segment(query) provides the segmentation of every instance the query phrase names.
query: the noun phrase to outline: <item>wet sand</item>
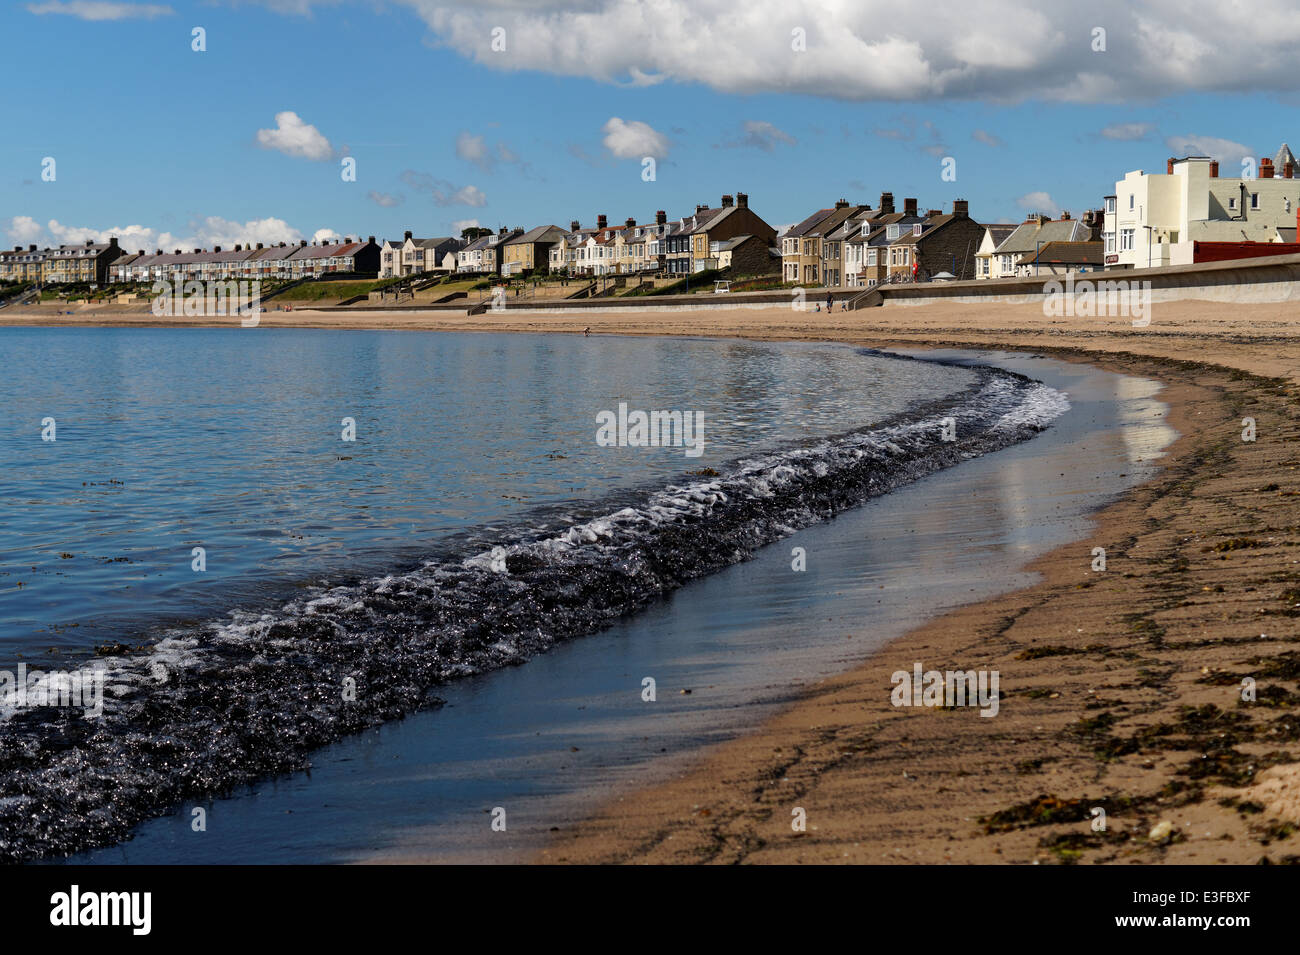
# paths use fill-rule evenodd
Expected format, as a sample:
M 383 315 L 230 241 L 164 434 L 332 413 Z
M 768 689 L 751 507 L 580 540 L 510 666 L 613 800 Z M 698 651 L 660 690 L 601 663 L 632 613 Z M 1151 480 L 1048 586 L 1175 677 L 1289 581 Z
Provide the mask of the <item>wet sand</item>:
M 1097 514 L 1092 534 L 1030 563 L 1042 582 L 948 614 L 895 640 L 859 667 L 804 688 L 798 700 L 746 736 L 711 748 L 672 780 L 618 798 L 573 831 L 558 832 L 536 859 L 545 862 L 959 862 L 1272 863 L 1300 861 L 1300 665 L 1300 430 L 1294 415 L 1300 354 L 1288 305 L 1154 304 L 1149 327 L 1134 328 L 1127 318 L 1045 318 L 1037 306 L 935 305 L 828 314 L 769 309 L 668 312 L 437 314 L 268 313 L 263 325 L 510 330 L 837 340 L 880 346 L 1030 349 L 1164 382 L 1171 423 L 1182 433 L 1156 477 Z M 890 675 L 921 661 L 927 669 L 997 669 L 1003 695 L 996 718 L 982 719 L 975 710 L 892 707 Z M 1107 548 L 1107 570 L 1093 571 L 1093 547 Z M 1243 419 L 1256 420 L 1257 441 L 1242 441 Z M 792 830 L 793 810 L 807 813 L 806 832 Z M 1093 829 L 1093 808 L 1106 810 L 1106 830 Z M 1241 700 L 1246 678 L 1254 681 L 1254 701 Z

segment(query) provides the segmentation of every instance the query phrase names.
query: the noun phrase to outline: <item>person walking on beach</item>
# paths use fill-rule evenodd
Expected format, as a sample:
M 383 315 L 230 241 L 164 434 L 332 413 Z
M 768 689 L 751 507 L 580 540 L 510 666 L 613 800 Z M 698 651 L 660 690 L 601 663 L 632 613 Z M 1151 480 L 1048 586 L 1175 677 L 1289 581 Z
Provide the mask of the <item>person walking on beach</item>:
M 826 310 L 829 312 L 833 310 L 833 293 L 828 291 L 826 301 Z

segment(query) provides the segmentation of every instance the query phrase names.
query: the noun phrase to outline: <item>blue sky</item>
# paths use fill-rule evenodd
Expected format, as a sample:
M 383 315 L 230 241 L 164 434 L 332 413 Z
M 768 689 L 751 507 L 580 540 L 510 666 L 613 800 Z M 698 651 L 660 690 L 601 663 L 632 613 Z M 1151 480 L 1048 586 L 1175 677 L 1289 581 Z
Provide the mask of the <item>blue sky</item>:
M 1270 155 L 1295 132 L 1295 16 L 1249 35 L 1165 0 L 1025 14 L 1023 5 L 990 0 L 902 15 L 897 4 L 751 1 L 743 10 L 716 0 L 492 1 L 463 9 L 450 3 L 286 0 L 180 4 L 53 2 L 14 3 L 5 13 L 10 91 L 0 145 L 0 227 L 11 244 L 121 235 L 127 248 L 284 240 L 333 233 L 385 236 L 446 234 L 466 222 L 490 226 L 650 219 L 658 208 L 675 217 L 740 190 L 773 226 L 793 222 L 841 197 L 874 205 L 883 190 L 937 209 L 965 197 L 979 221 L 1019 221 L 1028 213 L 1094 208 L 1128 169 L 1162 169 L 1165 157 L 1205 151 L 1233 166 L 1244 154 Z M 642 158 L 655 155 L 656 179 L 642 181 Z M 191 50 L 193 27 L 206 30 L 206 52 Z M 341 161 L 356 160 L 356 182 L 342 181 Z M 1096 50 L 1095 23 L 1108 23 L 1105 50 Z M 956 161 L 956 182 L 941 178 L 944 156 Z M 41 178 L 45 156 L 56 160 L 54 182 Z M 491 49 L 496 28 L 504 30 L 505 50 Z

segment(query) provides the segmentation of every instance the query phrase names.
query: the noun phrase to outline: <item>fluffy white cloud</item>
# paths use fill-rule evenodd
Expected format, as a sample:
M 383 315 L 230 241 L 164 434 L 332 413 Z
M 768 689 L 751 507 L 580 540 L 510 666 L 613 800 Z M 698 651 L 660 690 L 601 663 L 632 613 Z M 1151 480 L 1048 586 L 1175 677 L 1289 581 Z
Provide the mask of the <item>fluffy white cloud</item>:
M 936 16 L 932 5 L 880 0 L 747 0 L 656 0 L 652 4 L 619 0 L 539 0 L 467 4 L 460 0 L 399 0 L 419 14 L 437 42 L 491 68 L 589 77 L 621 85 L 644 86 L 669 80 L 699 83 L 727 93 L 792 92 L 832 98 L 891 100 L 962 99 L 1101 101 L 1123 100 L 1136 88 L 1153 97 L 1186 91 L 1292 90 L 1300 24 L 1290 0 L 1253 0 L 1248 17 L 1233 3 L 1189 5 L 1181 0 L 1099 0 L 1038 11 L 1016 0 L 969 0 Z M 1094 51 L 1092 30 L 1099 25 L 1106 29 L 1106 51 Z M 506 29 L 506 50 L 492 50 L 492 28 Z M 791 34 L 803 30 L 803 51 Z
M 56 0 L 46 0 L 46 2 L 29 3 L 25 6 L 28 12 L 37 15 L 66 15 L 89 21 L 111 21 L 127 19 L 150 19 L 175 14 L 171 6 L 163 5 L 116 2 L 102 2 L 102 0 L 70 0 L 63 2 Z
M 117 237 L 120 246 L 130 252 L 141 251 L 210 248 L 219 245 L 225 248 L 241 245 L 295 243 L 304 238 L 304 233 L 278 218 L 272 217 L 241 222 L 214 216 L 194 220 L 186 233 L 181 234 L 137 224 L 104 229 L 67 225 L 51 218 L 44 226 L 30 217 L 20 216 L 9 219 L 4 229 L 12 244 L 50 246 L 65 244 L 80 244 L 86 241 L 107 242 L 110 237 Z M 322 229 L 314 234 L 337 234 L 334 230 Z
M 25 246 L 31 243 L 40 243 L 45 237 L 45 230 L 33 217 L 23 216 L 17 216 L 10 219 L 5 232 L 12 243 Z
M 1038 11 L 1017 0 L 969 0 L 935 15 L 933 5 L 880 0 L 660 0 L 644 3 L 622 0 L 500 0 L 471 4 L 457 0 L 396 0 L 417 12 L 437 43 L 491 68 L 586 77 L 627 86 L 646 86 L 669 81 L 698 83 L 728 93 L 785 92 L 854 100 L 989 99 L 1007 101 L 1038 99 L 1081 102 L 1124 101 L 1137 89 L 1151 97 L 1195 91 L 1244 92 L 1294 90 L 1294 64 L 1300 33 L 1293 0 L 1251 0 L 1249 17 L 1234 3 L 1188 5 L 1184 0 L 1096 0 Z M 334 7 L 339 0 L 247 0 L 287 13 L 309 14 L 314 7 Z M 492 50 L 493 28 L 505 29 L 506 50 Z M 1105 50 L 1094 50 L 1094 28 L 1106 29 Z M 802 30 L 802 49 L 791 34 Z
M 658 158 L 666 156 L 669 150 L 668 138 L 642 121 L 625 121 L 618 117 L 611 117 L 603 127 L 604 136 L 603 144 L 614 157 L 627 159 L 631 158 L 640 159 L 648 156 Z
M 1190 136 L 1169 136 L 1164 142 L 1173 155 L 1178 157 L 1194 155 L 1208 156 L 1226 165 L 1238 164 L 1245 158 L 1254 156 L 1253 150 L 1243 144 L 1216 137 Z M 1229 170 L 1224 170 L 1224 175 L 1230 175 Z
M 1047 191 L 1035 191 L 1025 194 L 1016 200 L 1016 204 L 1022 208 L 1034 212 L 1043 212 L 1049 214 L 1055 214 L 1059 207 Z
M 330 160 L 334 155 L 334 150 L 329 141 L 314 125 L 307 124 L 294 111 L 283 111 L 275 114 L 276 129 L 258 129 L 257 142 L 263 148 L 276 150 L 290 156 L 317 161 Z

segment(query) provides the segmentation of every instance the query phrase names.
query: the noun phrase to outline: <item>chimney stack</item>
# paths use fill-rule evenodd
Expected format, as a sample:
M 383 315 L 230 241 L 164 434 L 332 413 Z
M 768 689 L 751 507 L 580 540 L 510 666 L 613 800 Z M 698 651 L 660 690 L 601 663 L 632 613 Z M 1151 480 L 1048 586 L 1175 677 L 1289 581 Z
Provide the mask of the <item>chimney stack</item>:
M 957 218 L 969 218 L 968 201 L 963 199 L 954 200 L 953 207 L 953 215 Z
M 926 214 L 926 218 L 934 218 L 942 215 L 942 211 L 939 209 L 929 209 Z
M 1064 210 L 1061 214 L 1061 221 L 1068 221 L 1071 219 L 1071 215 L 1068 210 Z
M 411 230 L 406 230 L 404 234 L 404 240 L 410 240 L 413 238 L 413 234 Z
M 883 192 L 880 197 L 879 204 L 879 212 L 882 216 L 894 213 L 894 198 L 892 192 Z
M 731 208 L 733 205 L 733 196 L 725 194 L 721 198 L 721 208 Z
M 1264 179 L 1270 179 L 1274 178 L 1274 169 L 1272 159 L 1265 157 L 1260 160 L 1259 169 L 1259 178 Z
M 262 243 L 257 243 L 257 247 L 256 245 L 257 250 L 262 250 L 264 246 L 263 245 Z
M 607 227 L 607 217 L 603 214 L 599 214 L 597 217 L 597 230 L 605 230 Z
M 570 232 L 578 232 L 580 228 L 580 224 L 579 220 L 571 220 L 570 227 Z
M 1174 157 L 1169 157 L 1167 160 L 1167 170 L 1166 174 L 1171 175 L 1174 173 L 1174 167 L 1176 160 Z
M 835 209 L 847 208 L 849 204 L 847 200 L 843 198 L 841 198 L 835 202 Z
M 738 192 L 736 195 L 736 202 L 737 208 L 748 208 L 748 194 Z
M 917 216 L 917 198 L 904 198 L 904 214 L 908 216 Z
M 1289 160 L 1283 163 L 1283 178 L 1289 179 L 1294 178 L 1294 164 Z
M 630 229 L 636 227 L 636 222 L 635 218 L 630 217 L 625 220 L 625 227 Z
M 218 245 L 213 248 L 214 253 L 219 253 L 222 251 L 221 246 Z
M 368 244 L 372 245 L 375 244 L 376 240 L 375 236 L 369 236 L 368 239 Z
M 1219 162 L 1216 160 L 1212 160 L 1209 164 L 1209 174 L 1210 178 L 1219 178 Z

